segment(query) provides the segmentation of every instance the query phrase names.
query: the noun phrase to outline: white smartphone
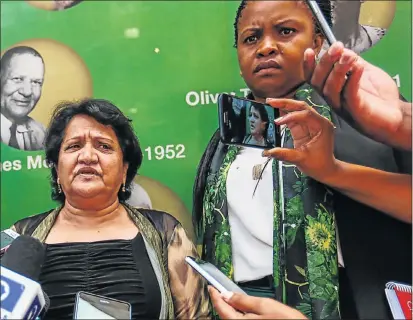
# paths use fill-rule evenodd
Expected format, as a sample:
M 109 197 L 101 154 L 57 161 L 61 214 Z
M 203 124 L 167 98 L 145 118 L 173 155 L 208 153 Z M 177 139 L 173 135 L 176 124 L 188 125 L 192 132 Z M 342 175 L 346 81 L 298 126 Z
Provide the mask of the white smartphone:
M 73 316 L 73 319 L 131 319 L 131 307 L 130 303 L 123 301 L 102 296 L 97 295 L 90 293 L 81 291 L 76 294 L 75 308 Z
M 193 268 L 221 293 L 229 292 L 234 292 L 246 294 L 246 292 L 244 291 L 212 264 L 204 261 L 200 259 L 196 259 L 192 257 L 188 256 L 184 260 Z

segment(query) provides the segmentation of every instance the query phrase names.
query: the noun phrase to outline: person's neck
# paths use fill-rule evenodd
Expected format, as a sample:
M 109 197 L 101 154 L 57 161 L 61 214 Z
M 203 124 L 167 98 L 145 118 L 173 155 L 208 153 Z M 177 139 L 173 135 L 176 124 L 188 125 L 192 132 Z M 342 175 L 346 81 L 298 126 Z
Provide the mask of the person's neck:
M 281 99 L 293 99 L 297 91 L 305 82 L 306 81 L 303 81 L 298 84 L 288 91 L 287 92 L 279 93 L 270 93 L 265 96 L 262 94 L 256 94 L 252 93 L 254 100 L 258 102 L 263 103 L 265 104 L 267 98 Z
M 78 226 L 83 228 L 87 228 L 91 226 L 98 226 L 106 224 L 118 218 L 122 213 L 122 206 L 119 201 L 117 197 L 116 197 L 115 201 L 111 201 L 110 203 L 95 210 L 90 208 L 90 207 L 73 203 L 66 198 L 65 203 L 59 215 L 63 222 L 70 223 L 71 225 Z
M 254 135 L 251 135 L 252 137 L 255 141 L 255 142 L 259 144 L 259 143 L 263 143 L 264 141 L 264 137 L 262 135 L 258 134 Z
M 13 124 L 13 123 L 20 124 L 24 123 L 26 120 L 28 116 L 26 116 L 22 118 L 15 118 L 8 113 L 6 108 L 1 108 L 1 115 Z

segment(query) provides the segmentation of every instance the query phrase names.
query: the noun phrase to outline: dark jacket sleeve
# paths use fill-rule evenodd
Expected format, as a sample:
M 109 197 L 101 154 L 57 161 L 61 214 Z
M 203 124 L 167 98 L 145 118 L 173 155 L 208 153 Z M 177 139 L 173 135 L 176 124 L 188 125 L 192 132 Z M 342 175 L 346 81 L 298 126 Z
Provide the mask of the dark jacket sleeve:
M 334 198 L 336 218 L 345 267 L 353 293 L 357 311 L 360 319 L 390 319 L 389 308 L 385 298 L 384 289 L 386 282 L 393 281 L 412 283 L 412 238 L 411 225 L 399 221 L 379 211 L 357 202 L 335 191 Z M 411 173 L 411 154 L 397 150 L 372 140 L 362 135 L 337 116 L 333 114 L 333 121 L 336 126 L 335 135 L 335 155 L 340 160 L 381 170 L 397 173 Z
M 152 224 L 162 236 L 164 239 L 164 246 L 166 254 L 164 257 L 169 276 L 169 283 L 174 303 L 175 315 L 176 319 L 202 319 L 209 318 L 211 314 L 211 306 L 207 289 L 207 285 L 203 278 L 185 262 L 185 257 L 190 256 L 198 258 L 198 254 L 195 245 L 188 237 L 186 232 L 180 223 L 172 216 L 164 212 L 153 210 L 146 210 L 138 209 Z

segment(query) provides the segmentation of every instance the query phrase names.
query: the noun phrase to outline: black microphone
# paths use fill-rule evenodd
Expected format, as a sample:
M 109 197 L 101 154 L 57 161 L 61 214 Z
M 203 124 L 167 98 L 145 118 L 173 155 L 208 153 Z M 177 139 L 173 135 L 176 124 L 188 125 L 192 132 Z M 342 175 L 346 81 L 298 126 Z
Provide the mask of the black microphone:
M 42 266 L 45 260 L 46 250 L 42 243 L 36 239 L 25 235 L 21 235 L 13 241 L 1 259 L 1 319 L 9 318 L 34 319 L 41 314 L 42 310 L 45 312 L 50 305 L 50 301 L 38 282 Z

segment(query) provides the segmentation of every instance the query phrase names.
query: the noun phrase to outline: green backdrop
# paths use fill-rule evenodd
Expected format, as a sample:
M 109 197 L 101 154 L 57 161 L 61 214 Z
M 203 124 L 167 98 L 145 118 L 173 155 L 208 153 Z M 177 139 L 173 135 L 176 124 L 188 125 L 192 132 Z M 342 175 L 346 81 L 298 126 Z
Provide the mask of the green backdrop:
M 197 164 L 211 135 L 217 127 L 217 110 L 213 101 L 218 93 L 225 91 L 242 96 L 245 86 L 239 74 L 236 52 L 233 48 L 233 23 L 238 1 L 85 1 L 69 9 L 58 11 L 42 10 L 23 1 L 1 1 L 1 52 L 18 43 L 32 39 L 54 39 L 75 51 L 85 63 L 93 80 L 93 96 L 111 100 L 132 119 L 144 152 L 144 159 L 140 174 L 151 178 L 172 190 L 190 212 L 192 200 L 192 188 Z M 42 151 L 19 151 L 1 143 L 1 229 L 6 228 L 20 218 L 45 211 L 55 206 L 50 197 L 48 168 L 33 168 L 36 156 L 44 156 Z M 401 92 L 407 99 L 411 99 L 411 74 L 412 66 L 411 1 L 397 1 L 396 15 L 387 36 L 363 56 L 399 79 Z M 53 92 L 53 82 L 60 78 L 59 64 L 63 68 L 67 62 L 64 58 L 59 58 L 59 52 L 45 53 L 49 58 L 45 59 L 46 69 L 45 87 L 48 84 L 47 99 L 45 90 L 39 103 L 43 101 L 42 108 L 51 109 L 52 105 L 44 106 Z M 68 91 L 75 83 L 74 79 L 64 84 Z M 53 69 L 47 68 L 53 54 Z M 20 160 L 20 167 L 9 164 Z M 57 93 L 54 98 L 56 102 L 60 99 Z

